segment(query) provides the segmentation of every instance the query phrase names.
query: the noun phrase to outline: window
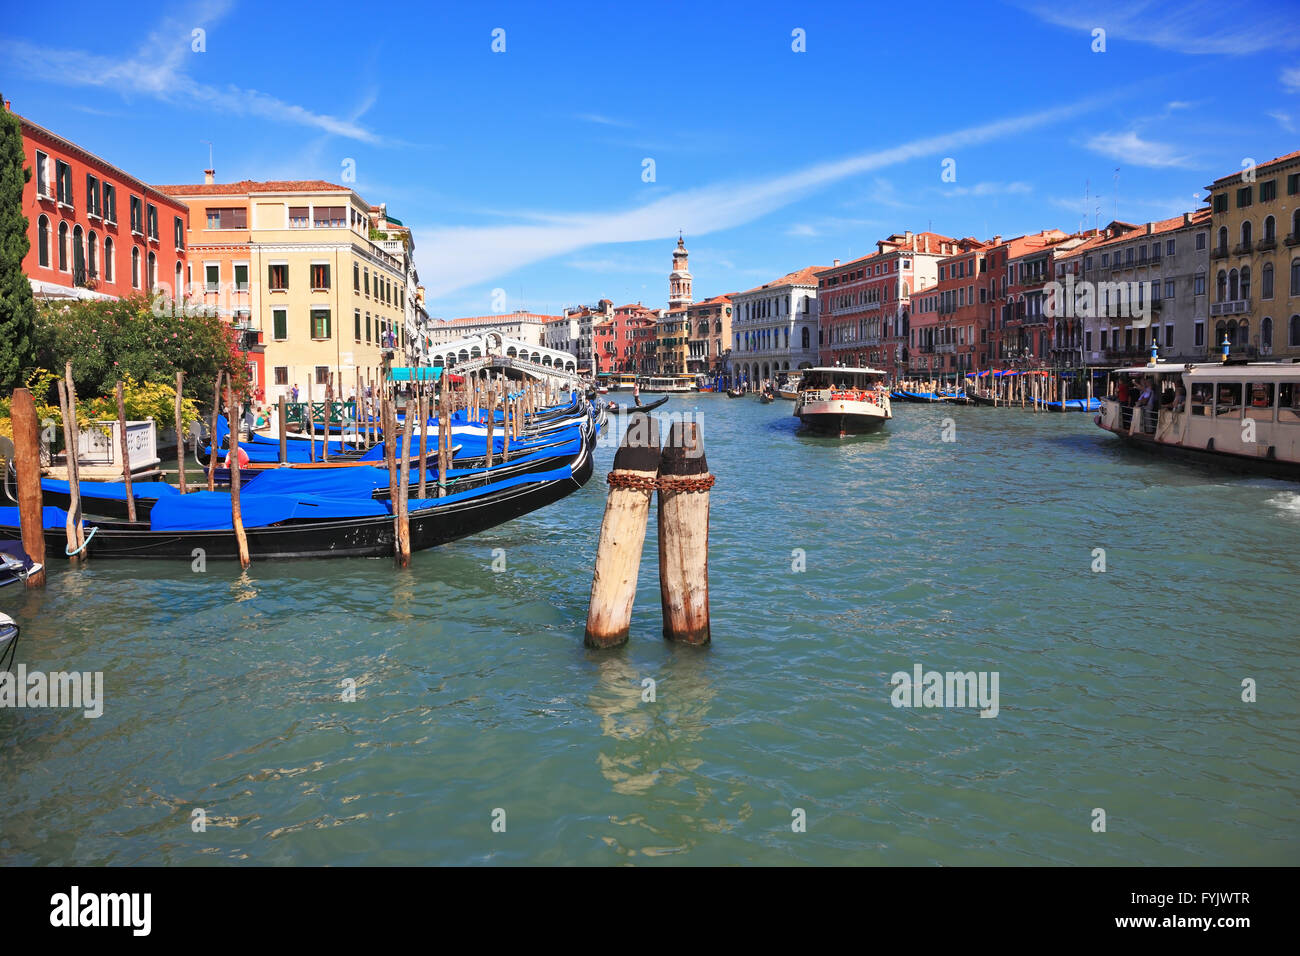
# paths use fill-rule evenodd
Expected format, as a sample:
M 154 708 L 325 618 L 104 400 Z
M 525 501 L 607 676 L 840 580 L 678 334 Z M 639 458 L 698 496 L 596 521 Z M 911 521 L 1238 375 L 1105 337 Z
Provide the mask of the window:
M 370 295 L 370 275 L 368 269 L 366 269 L 363 274 L 364 282 L 364 293 L 368 298 Z
M 331 316 L 329 308 L 313 308 L 310 312 L 310 318 L 311 338 L 318 340 L 331 338 L 330 320 Z
M 240 292 L 247 292 L 249 289 L 249 268 L 247 264 L 241 263 L 233 265 L 233 272 L 235 291 Z
M 1293 195 L 1300 194 L 1300 173 L 1295 173 L 1287 175 L 1287 195 Z
M 360 343 L 362 339 L 362 321 L 361 310 L 358 309 L 354 311 L 354 340 L 358 343 Z
M 87 188 L 86 192 L 87 202 L 87 214 L 91 216 L 100 217 L 100 193 L 99 182 L 97 178 L 91 174 L 87 174 L 86 178 Z
M 147 204 L 147 213 L 148 237 L 153 240 L 159 240 L 159 235 L 158 212 L 156 206 L 152 204 Z
M 243 207 L 211 207 L 206 210 L 207 229 L 247 229 L 247 209 Z
M 1175 295 L 1175 280 L 1171 279 L 1167 279 L 1165 282 L 1165 298 L 1173 299 Z
M 220 285 L 220 264 L 205 264 L 205 292 L 210 293 L 215 293 L 219 291 Z
M 1264 220 L 1263 229 L 1262 243 L 1266 243 L 1273 244 L 1276 238 L 1276 221 L 1274 216 L 1270 215 Z
M 1300 347 L 1300 315 L 1292 315 L 1289 321 L 1288 344 L 1291 347 Z
M 1231 383 L 1218 383 L 1215 393 L 1215 416 L 1241 418 L 1243 386 L 1239 381 Z
M 143 215 L 142 202 L 140 198 L 135 196 L 130 196 L 130 228 L 133 233 L 143 234 Z
M 1226 193 L 1217 195 L 1213 197 L 1213 211 L 1216 213 L 1224 213 L 1228 211 L 1228 198 Z
M 174 240 L 175 248 L 179 250 L 184 248 L 185 240 L 185 233 L 184 222 L 181 217 L 174 217 Z
M 268 286 L 271 291 L 286 291 L 288 288 L 288 267 L 287 263 L 269 264 L 268 271 Z
M 315 371 L 316 385 L 327 385 L 329 382 L 329 366 L 316 366 Z
M 313 263 L 311 266 L 311 288 L 315 291 L 321 291 L 330 289 L 330 266 L 326 263 Z
M 1195 243 L 1195 249 L 1198 251 L 1203 251 L 1206 247 L 1206 233 L 1202 232 L 1196 234 Z
M 1274 295 L 1274 269 L 1272 263 L 1265 263 L 1262 268 L 1261 279 L 1261 297 L 1264 299 L 1272 299 Z
M 68 245 L 69 239 L 68 227 L 66 222 L 61 222 L 58 231 L 58 269 L 65 272 L 69 271 Z
M 1295 388 L 1294 383 L 1285 382 L 1277 384 L 1277 419 L 1279 423 L 1300 423 L 1300 389 Z M 1292 317 L 1291 321 L 1295 323 L 1300 317 Z
M 288 211 L 290 228 L 307 228 L 308 224 L 308 215 L 309 211 L 308 207 L 304 206 L 293 207 L 291 206 Z
M 278 385 L 288 385 L 288 368 L 285 366 L 276 366 L 273 370 L 273 384 Z
M 1246 186 L 1238 189 L 1236 193 L 1236 208 L 1246 208 L 1252 205 L 1253 186 Z
M 157 260 L 154 251 L 149 251 L 147 257 L 147 287 L 151 292 L 157 285 Z
M 175 263 L 175 273 L 173 298 L 182 295 L 183 291 L 182 284 L 182 266 L 179 260 Z
M 1277 188 L 1277 184 L 1276 180 L 1269 180 L 1259 184 L 1260 192 L 1260 202 L 1266 202 L 1276 199 Z
M 1205 347 L 1205 325 L 1204 321 L 1196 321 L 1194 325 L 1194 345 L 1199 348 Z
M 354 292 L 360 292 L 361 285 L 360 278 L 360 269 L 358 264 L 354 263 L 353 270 L 353 278 Z
M 1290 275 L 1290 296 L 1300 296 L 1300 258 L 1292 259 Z
M 345 224 L 345 206 L 318 206 L 314 208 L 313 223 L 315 228 L 342 228 Z
M 1176 239 L 1171 238 L 1166 241 L 1165 255 L 1171 257 L 1175 255 L 1176 245 Z
M 132 287 L 137 289 L 140 288 L 140 250 L 138 246 L 133 246 L 132 251 L 131 264 Z
M 37 195 L 44 197 L 51 197 L 49 182 L 49 159 L 47 154 L 38 150 L 35 154 L 35 169 L 37 185 Z
M 104 276 L 106 282 L 114 282 L 114 245 L 112 237 L 106 237 L 104 243 Z
M 279 341 L 287 339 L 287 308 L 273 308 L 272 313 L 273 339 Z
M 1194 295 L 1204 295 L 1206 292 L 1206 285 L 1204 273 L 1197 273 L 1194 278 Z
M 1109 253 L 1103 253 L 1101 257 L 1101 267 L 1104 268 L 1108 267 L 1110 262 L 1110 257 Z
M 50 238 L 50 221 L 45 215 L 41 215 L 38 220 L 38 264 L 42 267 L 48 268 L 50 264 L 50 252 L 49 248 Z
M 1261 320 L 1261 339 L 1260 337 L 1261 346 L 1266 349 L 1271 349 L 1273 334 L 1273 322 L 1271 318 L 1266 316 Z
M 56 162 L 57 194 L 58 203 L 72 205 L 74 201 L 72 183 L 72 174 L 70 165 L 62 160 Z

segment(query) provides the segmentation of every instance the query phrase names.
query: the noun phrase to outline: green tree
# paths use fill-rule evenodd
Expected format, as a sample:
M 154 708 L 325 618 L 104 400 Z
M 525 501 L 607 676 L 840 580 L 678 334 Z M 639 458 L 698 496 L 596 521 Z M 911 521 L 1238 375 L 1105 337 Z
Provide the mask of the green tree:
M 35 306 L 30 285 L 21 265 L 30 248 L 27 232 L 29 221 L 22 211 L 23 189 L 32 172 L 26 167 L 20 124 L 16 116 L 0 107 L 0 389 L 6 392 L 22 384 L 23 370 L 34 366 L 34 338 Z

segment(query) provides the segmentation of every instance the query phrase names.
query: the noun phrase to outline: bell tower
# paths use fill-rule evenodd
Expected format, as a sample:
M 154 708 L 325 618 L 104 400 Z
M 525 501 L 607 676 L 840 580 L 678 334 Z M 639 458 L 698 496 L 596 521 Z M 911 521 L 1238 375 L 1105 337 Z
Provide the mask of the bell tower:
M 684 240 L 679 232 L 679 239 L 673 254 L 673 267 L 670 276 L 670 293 L 668 305 L 670 310 L 684 307 L 689 305 L 693 302 L 692 293 L 692 276 L 689 271 L 688 252 L 684 245 Z

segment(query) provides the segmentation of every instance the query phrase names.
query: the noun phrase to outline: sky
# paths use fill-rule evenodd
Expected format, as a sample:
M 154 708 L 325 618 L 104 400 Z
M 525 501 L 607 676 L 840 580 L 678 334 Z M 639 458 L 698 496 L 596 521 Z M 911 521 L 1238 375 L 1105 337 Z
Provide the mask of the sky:
M 1293 2 L 1185 2 L 835 3 L 384 3 L 139 2 L 117 10 L 69 0 L 58 7 L 59 29 L 41 5 L 11 5 L 0 25 L 0 93 L 22 114 L 144 180 L 156 184 L 200 182 L 211 153 L 218 180 L 321 179 L 349 186 L 414 229 L 416 261 L 431 316 L 443 318 L 518 310 L 548 313 L 605 298 L 663 308 L 677 232 L 686 237 L 696 299 L 748 289 L 798 269 L 867 254 L 879 238 L 907 230 L 984 238 L 1170 217 L 1201 206 L 1211 180 L 1300 148 L 1300 20 Z

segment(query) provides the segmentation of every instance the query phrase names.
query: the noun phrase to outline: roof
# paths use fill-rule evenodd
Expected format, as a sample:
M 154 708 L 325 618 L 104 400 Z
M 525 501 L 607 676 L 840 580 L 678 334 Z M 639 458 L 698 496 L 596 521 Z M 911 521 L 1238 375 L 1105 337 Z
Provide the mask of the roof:
M 506 324 L 523 320 L 539 321 L 543 322 L 567 318 L 563 316 L 556 316 L 522 312 L 504 314 L 468 317 L 463 317 L 447 320 L 440 320 L 441 325 L 466 325 L 484 322 L 494 322 L 502 324 Z
M 170 195 L 179 196 L 190 196 L 211 195 L 220 196 L 275 193 L 336 192 L 351 193 L 352 189 L 321 180 L 279 181 L 259 181 L 243 180 L 232 183 L 160 185 L 158 189 Z
M 1261 170 L 1273 165 L 1292 161 L 1300 159 L 1300 151 L 1296 151 L 1275 158 L 1264 163 L 1257 164 L 1254 168 L 1256 175 Z M 1239 181 L 1246 170 L 1239 170 L 1233 173 L 1215 180 L 1207 189 L 1212 189 L 1218 186 L 1229 184 L 1235 181 Z
M 810 266 L 787 274 L 777 279 L 733 295 L 746 295 L 764 290 L 780 288 L 785 286 L 800 285 L 817 286 L 817 273 L 829 267 L 823 266 Z
M 1183 228 L 1191 228 L 1209 224 L 1211 217 L 1210 207 L 1203 207 L 1190 214 L 1190 221 L 1186 221 L 1187 214 L 1136 226 L 1131 231 L 1112 236 L 1103 235 L 1091 238 L 1084 244 L 1072 251 L 1076 252 L 1132 242 L 1138 242 Z M 1145 229 L 1148 224 L 1152 227 L 1150 233 Z

